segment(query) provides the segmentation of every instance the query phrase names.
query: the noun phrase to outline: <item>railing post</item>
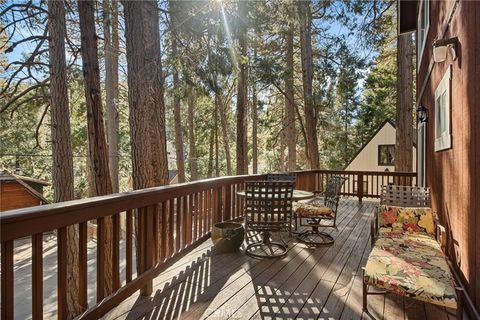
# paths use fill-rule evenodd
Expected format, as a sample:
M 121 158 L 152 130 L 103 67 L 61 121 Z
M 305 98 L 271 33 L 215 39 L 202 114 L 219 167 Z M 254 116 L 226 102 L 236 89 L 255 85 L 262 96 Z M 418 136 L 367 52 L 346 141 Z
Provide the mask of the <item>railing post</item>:
M 142 223 L 138 223 L 141 227 L 140 234 L 143 234 L 140 245 L 143 247 L 141 251 L 143 253 L 141 257 L 143 263 L 142 264 L 141 273 L 145 272 L 153 266 L 154 262 L 154 240 L 155 242 L 153 230 L 154 219 L 154 215 L 156 211 L 157 205 L 155 204 L 142 209 L 139 213 L 141 214 Z M 141 288 L 140 293 L 141 295 L 148 296 L 152 294 L 153 288 L 153 280 L 149 280 L 145 286 Z
M 357 184 L 357 197 L 359 198 L 359 202 L 363 202 L 362 201 L 364 195 L 363 184 L 363 173 L 358 173 Z
M 213 216 L 214 216 L 212 223 L 212 225 L 220 221 L 221 214 L 222 210 L 222 200 L 221 202 L 222 188 L 220 187 L 218 188 L 216 188 L 214 194 L 214 212 Z
M 226 221 L 231 219 L 231 185 L 227 185 L 225 186 L 224 203 L 224 212 L 223 221 Z

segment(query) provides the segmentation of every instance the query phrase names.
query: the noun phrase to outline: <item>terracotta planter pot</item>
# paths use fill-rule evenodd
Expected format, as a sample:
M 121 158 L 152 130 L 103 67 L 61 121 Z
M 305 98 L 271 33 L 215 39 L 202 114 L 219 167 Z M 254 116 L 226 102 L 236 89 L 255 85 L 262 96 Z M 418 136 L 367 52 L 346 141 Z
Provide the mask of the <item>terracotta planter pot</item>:
M 239 223 L 229 222 L 223 222 L 221 223 L 216 223 L 213 227 L 211 233 L 211 238 L 214 245 L 217 251 L 226 253 L 227 252 L 234 252 L 238 251 L 244 239 L 244 233 L 245 233 L 243 225 Z

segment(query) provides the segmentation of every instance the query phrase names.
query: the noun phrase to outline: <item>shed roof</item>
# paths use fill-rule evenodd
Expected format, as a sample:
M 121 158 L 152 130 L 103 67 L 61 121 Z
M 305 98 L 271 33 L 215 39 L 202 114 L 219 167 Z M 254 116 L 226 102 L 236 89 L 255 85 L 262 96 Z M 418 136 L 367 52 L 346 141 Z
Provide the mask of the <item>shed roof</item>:
M 8 171 L 3 171 L 1 172 L 0 173 L 0 181 L 18 180 L 19 179 L 25 182 L 29 182 L 39 184 L 43 186 L 49 186 L 50 184 L 49 182 L 42 180 L 29 177 L 25 176 L 18 175 L 11 173 L 6 172 Z
M 27 191 L 45 203 L 50 203 L 44 196 L 33 188 L 29 183 L 40 184 L 38 185 L 47 186 L 51 184 L 45 181 L 32 178 L 13 174 L 3 171 L 4 172 L 0 172 L 0 182 L 3 182 L 14 181 L 18 183 L 24 187 Z

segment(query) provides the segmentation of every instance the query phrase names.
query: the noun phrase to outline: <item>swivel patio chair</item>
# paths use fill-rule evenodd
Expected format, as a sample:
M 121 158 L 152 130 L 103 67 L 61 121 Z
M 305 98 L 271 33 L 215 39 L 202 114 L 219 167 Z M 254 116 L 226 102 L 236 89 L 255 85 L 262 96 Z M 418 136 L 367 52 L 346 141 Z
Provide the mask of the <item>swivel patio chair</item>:
M 297 177 L 295 173 L 287 172 L 285 173 L 268 173 L 267 176 L 266 180 L 269 181 L 290 181 L 294 182 L 294 188 L 296 184 L 296 179 Z
M 319 227 L 330 227 L 337 228 L 336 221 L 341 188 L 346 179 L 346 178 L 339 176 L 331 176 L 327 182 L 326 188 L 323 199 L 317 196 L 313 199 L 306 202 L 298 203 L 294 203 L 295 221 L 296 228 L 297 228 L 299 220 L 300 226 L 307 226 L 312 228 L 297 235 L 297 239 L 305 244 L 314 246 L 321 245 L 328 245 L 333 244 L 334 238 L 329 234 L 325 232 L 319 231 Z M 301 222 L 306 219 L 306 223 Z
M 294 182 L 290 181 L 247 181 L 245 191 L 245 232 L 247 243 L 248 243 L 248 236 L 255 232 L 260 234 L 261 240 L 247 245 L 246 252 L 250 256 L 258 258 L 271 258 L 284 256 L 287 251 L 287 246 L 285 242 L 280 242 L 272 241 L 271 237 L 273 232 L 278 232 L 287 231 L 291 237 L 292 207 L 292 198 Z

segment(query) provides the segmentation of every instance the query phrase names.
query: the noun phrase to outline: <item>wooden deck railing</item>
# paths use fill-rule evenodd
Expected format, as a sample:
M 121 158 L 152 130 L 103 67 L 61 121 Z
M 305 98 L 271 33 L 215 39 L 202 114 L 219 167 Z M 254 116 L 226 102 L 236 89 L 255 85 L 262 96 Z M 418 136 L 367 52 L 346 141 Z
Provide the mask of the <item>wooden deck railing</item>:
M 416 185 L 416 172 L 407 172 L 369 171 L 346 171 L 324 170 L 311 170 L 309 171 L 297 171 L 297 188 L 305 190 L 322 192 L 326 186 L 326 182 L 330 176 L 336 175 L 344 177 L 347 179 L 344 184 L 341 191 L 341 195 L 346 196 L 352 196 L 356 197 L 361 201 L 365 198 L 380 198 L 381 190 L 382 185 L 392 184 L 413 186 Z
M 29 236 L 32 242 L 32 317 L 40 320 L 43 316 L 43 234 L 54 231 L 57 238 L 57 314 L 59 319 L 66 318 L 67 308 L 66 231 L 68 226 L 79 226 L 79 275 L 80 285 L 79 300 L 86 310 L 80 318 L 97 319 L 138 290 L 147 295 L 152 293 L 152 282 L 154 278 L 197 246 L 209 236 L 212 225 L 217 222 L 240 218 L 243 213 L 243 202 L 235 193 L 243 188 L 245 181 L 265 179 L 265 175 L 253 175 L 216 178 L 175 185 L 140 190 L 124 193 L 22 209 L 2 213 L 0 227 L 1 253 L 1 319 L 14 319 L 14 241 Z M 364 197 L 379 197 L 381 184 L 403 179 L 403 183 L 413 184 L 416 175 L 412 173 L 373 172 L 357 172 L 315 170 L 297 172 L 297 189 L 322 191 L 325 181 L 331 175 L 341 175 L 348 178 L 342 190 L 344 195 L 357 196 L 360 200 Z M 87 224 L 94 219 L 97 223 L 96 242 L 96 303 L 89 306 L 87 296 L 88 289 L 87 276 Z M 106 269 L 104 258 L 105 220 L 108 216 L 113 218 L 113 257 L 112 270 L 114 294 L 104 296 L 104 277 Z M 126 266 L 121 278 L 119 257 L 120 241 L 124 241 L 126 245 L 125 254 Z M 138 222 L 138 250 L 135 250 L 134 219 Z M 132 271 L 135 267 L 134 250 L 138 260 L 138 269 L 136 274 Z M 366 181 L 372 185 L 362 183 L 358 181 Z

